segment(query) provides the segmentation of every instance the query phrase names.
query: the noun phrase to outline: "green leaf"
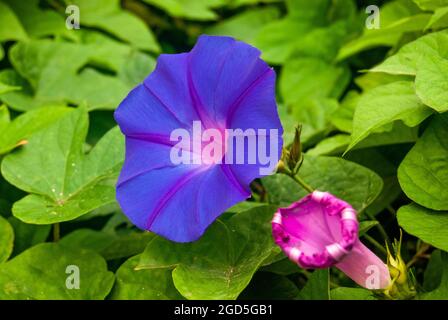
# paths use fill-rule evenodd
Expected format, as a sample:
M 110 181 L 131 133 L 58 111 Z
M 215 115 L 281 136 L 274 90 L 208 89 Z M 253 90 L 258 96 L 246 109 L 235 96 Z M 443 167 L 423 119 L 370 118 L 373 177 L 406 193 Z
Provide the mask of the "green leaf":
M 402 195 L 402 191 L 399 185 L 397 177 L 397 166 L 396 161 L 401 161 L 404 155 L 398 150 L 403 149 L 403 154 L 409 150 L 407 146 L 389 148 L 400 154 L 396 157 L 400 160 L 394 160 L 389 151 L 385 152 L 386 148 L 371 148 L 357 151 L 350 153 L 346 159 L 355 162 L 372 170 L 382 177 L 384 186 L 382 191 L 372 204 L 366 209 L 367 217 L 374 216 L 384 210 L 395 201 L 398 197 Z
M 421 299 L 426 300 L 448 300 L 448 255 L 445 251 L 441 253 L 441 258 L 443 265 L 443 269 L 440 283 L 438 287 L 434 290 L 430 292 L 422 294 Z
M 354 113 L 357 105 L 360 98 L 360 94 L 355 91 L 349 91 L 345 96 L 341 103 L 340 103 L 339 107 L 336 111 L 331 114 L 330 119 L 331 123 L 338 129 L 343 132 L 350 133 L 352 132 L 352 126 Z
M 255 272 L 263 262 L 271 253 L 274 248 L 274 244 L 272 240 L 270 221 L 274 212 L 274 207 L 266 206 L 256 208 L 234 215 L 226 221 L 217 220 L 206 232 L 204 236 L 196 242 L 184 244 L 171 242 L 160 237 L 155 237 L 149 244 L 142 255 L 137 269 L 174 268 L 173 273 L 174 284 L 179 292 L 188 299 L 236 299 L 243 289 L 247 286 Z
M 424 60 L 422 60 L 420 66 L 419 64 L 415 82 L 416 93 L 423 103 L 432 108 L 438 112 L 443 112 L 448 111 L 448 59 L 443 59 L 437 56 L 429 56 Z
M 421 9 L 426 10 L 434 10 L 441 7 L 448 6 L 448 0 L 413 0 Z
M 352 30 L 354 24 L 355 10 L 355 6 L 352 1 L 331 1 L 325 0 L 307 1 L 295 0 L 287 3 L 289 11 L 285 18 L 280 20 L 271 22 L 261 29 L 254 41 L 256 47 L 260 48 L 263 53 L 262 58 L 269 62 L 280 65 L 292 57 L 311 57 L 318 58 L 331 63 L 336 57 L 340 47 Z
M 6 4 L 0 1 L 0 42 L 11 40 L 19 40 L 26 39 L 27 35 L 22 25 L 13 10 Z
M 416 93 L 423 103 L 439 112 L 443 112 L 448 110 L 447 96 L 448 80 L 446 76 L 448 68 L 448 30 L 430 34 L 420 38 L 406 45 L 395 55 L 389 58 L 384 62 L 370 71 L 377 72 L 385 72 L 394 74 L 416 75 L 415 84 Z
M 318 269 L 314 271 L 304 287 L 300 292 L 297 299 L 302 300 L 330 300 L 330 289 L 329 268 L 325 269 Z
M 311 156 L 330 155 L 341 153 L 344 151 L 350 142 L 351 139 L 349 135 L 345 134 L 338 134 L 320 141 L 314 148 L 308 150 L 306 153 Z
M 89 67 L 83 68 L 95 55 L 95 47 L 78 44 L 46 40 L 19 42 L 10 49 L 10 60 L 21 77 L 25 79 L 20 81 L 22 87 L 28 81 L 27 95 L 21 99 L 28 99 L 13 108 L 23 111 L 43 105 L 70 103 L 77 104 L 86 103 L 89 109 L 115 109 L 119 103 L 126 95 L 130 88 L 116 77 L 105 75 Z M 27 106 L 28 102 L 32 102 L 31 106 Z M 16 93 L 8 93 L 12 95 Z M 4 101 L 8 102 L 2 97 Z
M 19 86 L 10 85 L 6 83 L 2 82 L 2 81 L 0 78 L 0 95 L 2 95 L 11 92 L 21 90 L 21 87 Z M 1 78 L 1 75 L 0 77 Z
M 285 276 L 300 272 L 301 270 L 296 263 L 292 262 L 290 259 L 286 258 L 282 251 L 279 255 L 280 256 L 280 260 L 276 261 L 271 264 L 261 267 L 261 271 L 265 271 L 280 275 L 284 275 Z
M 374 172 L 360 165 L 340 158 L 332 157 L 313 157 L 305 155 L 303 164 L 299 173 L 300 177 L 314 189 L 322 191 L 327 191 L 351 204 L 358 212 L 362 211 L 380 194 L 383 184 L 381 178 Z M 270 202 L 282 205 L 289 205 L 303 197 L 308 193 L 289 177 L 281 174 L 276 174 L 262 179 L 263 184 L 267 191 Z
M 416 204 L 412 204 L 401 207 L 398 211 L 398 220 L 399 224 L 405 231 L 442 250 L 448 251 L 448 234 L 446 231 L 448 227 L 448 211 L 434 211 L 420 206 Z
M 373 221 L 368 220 L 366 221 L 361 221 L 359 224 L 359 235 L 360 237 L 369 231 L 370 229 L 379 224 L 380 223 L 376 220 L 371 220 Z
M 405 33 L 412 32 L 418 32 L 424 29 L 432 15 L 422 13 L 412 1 L 406 1 L 398 0 L 389 2 L 384 5 L 380 8 L 380 29 L 370 29 L 364 28 L 363 34 L 359 37 L 351 41 L 342 47 L 340 51 L 337 59 L 342 60 L 360 52 L 374 47 L 383 46 L 388 46 L 392 47 L 397 44 Z
M 366 32 L 361 38 L 349 43 L 342 48 L 341 49 L 336 60 L 343 60 L 362 51 L 375 47 L 386 46 L 392 47 L 398 43 L 404 33 L 409 32 L 416 32 L 424 29 L 428 22 L 431 16 L 428 14 L 420 14 L 418 15 L 404 18 L 387 27 L 382 27 L 379 29 L 368 30 L 371 32 Z
M 14 232 L 12 227 L 6 219 L 1 216 L 0 217 L 0 264 L 6 261 L 7 261 L 13 250 L 14 236 Z
M 337 98 L 341 95 L 349 81 L 349 72 L 346 68 L 329 64 L 321 60 L 313 58 L 302 58 L 292 60 L 285 63 L 279 82 L 279 90 L 286 104 L 291 104 L 303 101 L 309 99 L 330 97 Z
M 151 56 L 133 47 L 109 37 L 99 32 L 90 30 L 78 30 L 80 44 L 78 44 L 82 50 L 82 47 L 89 52 L 89 64 L 102 70 L 106 69 L 112 73 L 116 73 L 121 79 L 123 69 L 127 69 L 126 67 L 133 64 L 141 64 L 139 72 L 141 73 L 145 72 L 145 76 L 152 71 L 153 66 L 149 69 L 146 70 L 144 65 L 143 60 L 150 60 L 154 66 L 155 64 L 155 59 Z
M 334 62 L 338 54 L 339 50 L 348 34 L 349 25 L 349 21 L 342 20 L 325 27 L 315 28 L 299 37 L 300 41 L 296 41 L 289 54 L 290 59 L 293 59 L 297 57 L 312 57 L 321 59 L 329 63 Z
M 231 8 L 237 8 L 241 6 L 247 5 L 260 4 L 279 3 L 280 3 L 284 0 L 227 0 L 228 6 Z
M 375 133 L 372 134 L 353 147 L 353 150 L 364 148 L 368 148 L 376 146 L 381 146 L 393 144 L 407 143 L 416 141 L 418 137 L 418 132 L 417 128 L 410 128 L 399 122 L 395 123 L 390 131 Z M 320 141 L 314 148 L 308 150 L 307 154 L 314 156 L 325 155 L 338 155 L 343 153 L 349 145 L 351 141 L 351 137 L 346 134 L 338 134 Z
M 332 289 L 330 293 L 331 297 L 331 300 L 377 300 L 372 293 L 373 292 L 366 289 L 360 288 L 338 287 L 339 288 Z
M 54 243 L 44 243 L 31 248 L 9 261 L 0 265 L 0 299 L 36 299 L 40 300 L 47 299 L 54 300 L 65 299 L 104 299 L 111 289 L 114 281 L 113 273 L 109 272 L 105 261 L 97 254 L 84 250 L 76 250 Z M 79 267 L 80 285 L 79 289 L 67 289 L 66 282 L 71 274 L 67 272 L 67 266 L 75 266 Z
M 5 105 L 1 105 L 3 106 L 0 106 L 0 132 L 1 132 L 8 126 L 9 126 L 11 120 L 10 117 L 10 113 L 8 109 Z
M 398 81 L 414 81 L 414 77 L 410 75 L 393 74 L 376 72 L 367 72 L 355 78 L 356 85 L 360 87 L 364 92 L 375 88 L 379 86 L 387 84 Z
M 5 157 L 2 163 L 2 174 L 10 183 L 31 194 L 13 204 L 13 214 L 23 222 L 39 224 L 47 224 L 71 220 L 102 206 L 115 202 L 115 189 L 114 185 L 124 158 L 124 138 L 117 127 L 109 131 L 87 155 L 82 151 L 88 127 L 88 114 L 84 108 L 79 108 L 72 111 L 48 128 L 34 135 L 29 139 L 29 143 L 18 151 Z
M 288 278 L 284 276 L 279 275 L 268 272 L 257 272 L 254 276 L 248 287 L 243 291 L 239 297 L 239 300 L 280 300 L 293 299 L 298 295 L 299 291 L 296 285 Z
M 61 243 L 71 247 L 83 249 L 88 249 L 98 253 L 107 260 L 126 258 L 142 252 L 148 243 L 154 236 L 154 234 L 146 232 L 137 232 L 133 231 L 120 234 L 113 232 L 104 232 L 87 229 L 78 229 L 63 237 L 60 242 Z
M 430 59 L 435 56 L 438 56 L 442 58 L 448 59 L 448 30 L 438 32 L 429 34 L 419 38 L 418 39 L 403 46 L 398 52 L 398 53 L 390 57 L 380 64 L 372 69 L 373 72 L 384 72 L 392 74 L 399 74 L 416 76 L 418 68 L 424 60 Z
M 178 300 L 183 298 L 179 293 L 174 286 L 172 276 L 172 269 L 168 268 L 155 268 L 144 270 L 136 270 L 140 258 L 140 254 L 131 258 L 121 265 L 116 274 L 116 282 L 109 298 L 115 300 Z
M 27 224 L 14 217 L 9 217 L 8 220 L 13 228 L 14 230 L 14 245 L 13 256 L 17 255 L 29 248 L 40 243 L 45 242 L 49 235 L 51 230 L 51 225 L 41 225 Z
M 235 214 L 241 213 L 257 207 L 262 207 L 266 205 L 265 203 L 259 202 L 254 202 L 256 201 L 251 202 L 247 201 L 243 201 L 238 203 L 226 210 L 226 213 Z
M 217 15 L 212 9 L 222 6 L 227 1 L 223 0 L 144 0 L 144 2 L 157 7 L 166 11 L 170 15 L 175 17 L 184 18 L 192 20 L 213 20 L 217 19 Z
M 446 7 L 437 8 L 432 16 L 430 20 L 425 28 L 425 30 L 430 29 L 442 29 L 447 27 L 448 25 L 448 6 Z
M 413 127 L 418 125 L 432 113 L 431 109 L 423 105 L 415 94 L 412 82 L 404 81 L 399 81 L 384 85 L 379 86 L 363 94 L 360 99 L 356 108 L 353 123 L 352 140 L 347 150 L 351 149 L 362 140 L 372 133 L 384 131 L 384 126 L 399 120 L 403 121 L 408 127 Z
M 315 24 L 322 23 L 322 13 L 328 10 L 331 3 L 331 0 L 318 0 L 314 1 L 298 0 L 286 0 L 289 17 L 290 16 L 298 20 L 304 20 Z
M 254 40 L 254 45 L 262 51 L 262 58 L 268 62 L 275 64 L 282 64 L 290 57 L 295 47 L 295 43 L 313 28 L 309 23 L 303 21 L 290 19 L 286 18 L 281 20 L 271 22 L 261 29 Z
M 439 115 L 433 119 L 431 123 L 424 133 L 402 162 L 398 170 L 398 177 L 401 187 L 408 197 L 420 205 L 436 210 L 448 210 L 448 161 L 448 143 L 447 139 L 448 135 L 448 115 Z
M 442 251 L 438 250 L 434 250 L 431 255 L 430 259 L 424 273 L 424 277 L 423 286 L 424 290 L 428 292 L 436 289 L 440 285 L 444 268 L 444 264 L 442 258 Z
M 285 147 L 289 145 L 293 142 L 295 134 L 296 127 L 300 124 L 299 123 L 291 114 L 290 110 L 285 106 L 281 104 L 279 104 L 277 110 L 278 108 L 279 117 L 284 131 L 283 135 L 283 139 L 284 145 Z
M 265 7 L 267 8 L 251 9 L 243 12 L 227 19 L 204 30 L 206 34 L 215 35 L 231 36 L 246 42 L 251 42 L 258 33 L 260 29 L 268 23 L 278 18 L 280 14 L 279 10 L 274 7 Z
M 72 39 L 74 36 L 72 32 L 66 28 L 64 16 L 52 10 L 46 9 L 42 9 L 39 4 L 39 0 L 16 1 L 14 0 L 1 0 L 9 6 L 18 18 L 24 30 L 31 38 L 35 38 L 53 35 L 61 35 Z M 21 37 L 16 40 L 24 39 Z
M 78 5 L 80 12 L 80 24 L 101 29 L 113 35 L 122 40 L 131 44 L 137 48 L 157 52 L 161 51 L 153 34 L 143 21 L 129 12 L 121 9 L 119 0 L 66 0 L 66 4 Z
M 0 101 L 2 101 L 6 104 L 12 109 L 19 111 L 26 111 L 43 106 L 53 106 L 53 103 L 47 103 L 44 101 L 38 101 L 32 96 L 33 92 L 30 84 L 13 69 L 4 69 L 0 71 L 0 83 L 3 88 L 4 92 L 0 92 Z M 65 104 L 60 104 L 59 102 L 58 106 L 65 106 Z
M 131 87 L 135 87 L 140 83 L 152 72 L 155 67 L 156 62 L 151 56 L 135 51 L 130 53 L 123 63 L 119 71 L 118 75 L 120 79 Z
M 296 126 L 298 122 L 302 125 L 301 138 L 302 143 L 306 144 L 310 144 L 327 135 L 332 129 L 330 121 L 331 116 L 338 108 L 338 102 L 334 99 L 319 98 L 321 99 L 308 100 L 302 101 L 295 104 L 291 105 L 291 117 L 295 120 Z
M 30 111 L 19 116 L 11 122 L 3 123 L 0 122 L 0 154 L 4 154 L 9 152 L 18 146 L 27 143 L 26 139 L 30 138 L 35 133 L 47 127 L 57 121 L 71 110 L 68 108 L 49 107 Z M 0 113 L 4 112 L 8 112 L 7 106 L 0 106 Z

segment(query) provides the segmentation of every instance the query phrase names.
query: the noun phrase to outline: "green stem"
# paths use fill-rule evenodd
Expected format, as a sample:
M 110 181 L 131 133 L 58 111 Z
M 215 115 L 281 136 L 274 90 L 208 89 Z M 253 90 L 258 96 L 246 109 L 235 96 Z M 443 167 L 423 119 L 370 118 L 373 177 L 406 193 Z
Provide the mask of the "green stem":
M 291 174 L 293 173 L 289 170 L 286 169 L 285 168 L 283 173 L 287 175 L 293 179 L 296 182 L 304 189 L 308 192 L 311 193 L 315 190 L 310 186 L 303 180 L 297 175 Z
M 387 210 L 396 217 L 397 213 L 395 209 L 390 205 L 386 207 Z
M 307 191 L 310 193 L 311 193 L 315 190 L 310 186 L 297 175 L 291 175 L 291 178 L 295 181 Z
M 406 267 L 409 268 L 421 258 L 426 252 L 426 251 L 430 249 L 432 247 L 428 244 L 426 244 L 424 243 L 417 251 L 410 261 L 406 264 Z
M 60 225 L 59 223 L 55 223 L 54 225 L 53 223 L 53 238 L 54 242 L 58 242 L 60 239 Z
M 390 240 L 388 235 L 381 223 L 376 219 L 376 217 L 371 214 L 366 210 L 364 212 L 368 217 L 368 218 L 377 222 L 378 222 L 375 226 L 378 230 L 384 239 L 387 243 L 388 245 L 390 244 Z
M 367 234 L 365 234 L 362 236 L 378 249 L 387 257 L 387 252 L 385 248 L 378 242 L 372 237 Z

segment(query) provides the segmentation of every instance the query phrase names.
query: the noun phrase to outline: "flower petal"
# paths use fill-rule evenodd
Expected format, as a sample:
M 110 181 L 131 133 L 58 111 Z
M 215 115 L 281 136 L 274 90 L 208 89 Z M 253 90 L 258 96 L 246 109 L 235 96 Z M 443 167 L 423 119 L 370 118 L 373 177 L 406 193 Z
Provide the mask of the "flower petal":
M 227 127 L 231 129 L 240 129 L 244 132 L 248 132 L 253 129 L 254 137 L 257 141 L 257 149 L 252 151 L 248 148 L 233 150 L 233 158 L 231 169 L 239 181 L 244 185 L 248 184 L 256 178 L 270 174 L 275 168 L 281 156 L 283 141 L 282 137 L 283 133 L 283 129 L 278 115 L 277 106 L 275 99 L 275 73 L 269 69 L 246 90 L 240 100 L 238 100 L 229 108 L 228 123 Z M 242 152 L 245 160 L 244 165 L 239 164 L 235 159 L 236 156 L 242 156 Z M 247 160 L 253 155 L 259 153 L 253 163 Z M 265 172 L 259 170 L 265 168 Z
M 171 167 L 175 166 L 170 159 L 170 154 L 172 146 L 171 142 L 163 138 L 156 139 L 155 135 L 151 140 L 148 135 L 145 141 L 143 138 L 138 139 L 134 138 L 126 137 L 126 154 L 125 161 L 118 180 L 118 186 L 142 174 L 150 171 L 167 167 Z
M 228 110 L 243 95 L 245 91 L 255 83 L 262 75 L 271 70 L 269 66 L 259 58 L 261 52 L 254 47 L 229 37 L 217 37 L 204 35 L 199 37 L 198 41 L 190 53 L 189 69 L 192 81 L 189 85 L 193 86 L 198 98 L 198 104 L 205 109 L 211 120 L 218 124 L 225 124 L 228 114 Z
M 262 175 L 260 168 L 269 165 L 272 170 L 280 157 L 282 128 L 277 113 L 275 99 L 275 73 L 259 58 L 260 53 L 257 49 L 231 38 L 202 36 L 190 53 L 171 55 L 160 55 L 154 72 L 146 78 L 142 84 L 132 91 L 115 112 L 115 118 L 126 137 L 126 158 L 117 187 L 117 198 L 125 214 L 140 228 L 153 231 L 175 241 L 185 242 L 197 239 L 212 221 L 228 208 L 250 196 L 249 184 L 253 179 Z M 200 120 L 202 129 L 215 129 L 222 134 L 231 123 L 230 118 L 243 128 L 280 130 L 274 142 L 277 148 L 266 146 L 275 157 L 268 163 L 261 161 L 247 164 L 211 163 L 174 165 L 170 157 L 172 148 L 176 145 L 169 139 L 174 129 L 186 129 L 190 135 L 195 131 L 194 121 Z M 206 143 L 193 135 L 193 144 L 186 143 L 184 148 L 191 150 L 192 158 L 204 160 L 204 155 L 198 149 L 214 146 L 227 150 L 226 141 Z M 237 151 L 248 157 L 254 151 L 245 148 Z M 214 154 L 205 154 L 205 159 L 214 158 Z M 261 132 L 262 137 L 272 133 Z M 249 112 L 242 112 L 243 107 Z
M 154 134 L 159 135 L 165 135 L 169 137 L 172 130 L 183 126 L 183 123 L 158 99 L 142 84 L 134 88 L 122 102 L 114 113 L 114 117 L 124 135 L 137 137 Z
M 249 192 L 236 188 L 224 173 L 220 166 L 212 166 L 206 169 L 200 166 L 193 169 L 189 166 L 169 167 L 150 171 L 123 183 L 117 187 L 117 198 L 121 206 L 134 224 L 143 229 L 152 231 L 169 239 L 179 242 L 187 242 L 197 240 L 214 220 L 228 208 L 250 196 Z
M 356 219 L 356 213 L 350 205 L 328 193 L 316 191 L 287 208 L 280 209 L 272 222 L 273 234 L 275 241 L 293 261 L 297 262 L 302 268 L 325 268 L 333 265 L 347 255 L 357 241 L 358 223 Z
M 339 262 L 335 266 L 343 272 L 358 284 L 363 287 L 370 289 L 385 289 L 390 283 L 390 276 L 389 271 L 385 263 L 369 249 L 365 245 L 358 241 L 354 246 L 350 253 Z

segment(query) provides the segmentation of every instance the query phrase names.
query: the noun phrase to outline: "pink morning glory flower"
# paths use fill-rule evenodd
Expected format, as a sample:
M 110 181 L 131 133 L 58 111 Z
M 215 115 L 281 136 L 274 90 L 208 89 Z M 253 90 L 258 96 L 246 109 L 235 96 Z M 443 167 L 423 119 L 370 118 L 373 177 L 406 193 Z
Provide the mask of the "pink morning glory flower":
M 363 244 L 359 241 L 357 213 L 349 204 L 326 192 L 315 191 L 287 208 L 281 208 L 276 212 L 272 221 L 273 236 L 276 243 L 293 262 L 306 269 L 323 268 L 334 266 L 342 271 L 359 285 L 371 289 L 382 289 L 387 287 L 390 283 L 389 271 L 385 263 Z
M 187 242 L 197 240 L 212 222 L 227 209 L 251 195 L 249 185 L 254 179 L 267 174 L 275 168 L 281 153 L 283 132 L 278 115 L 275 97 L 275 71 L 262 61 L 258 49 L 229 37 L 201 36 L 192 50 L 188 53 L 159 55 L 155 70 L 122 101 L 114 115 L 126 139 L 126 156 L 116 189 L 117 199 L 123 211 L 135 225 L 142 229 L 149 230 L 174 241 Z

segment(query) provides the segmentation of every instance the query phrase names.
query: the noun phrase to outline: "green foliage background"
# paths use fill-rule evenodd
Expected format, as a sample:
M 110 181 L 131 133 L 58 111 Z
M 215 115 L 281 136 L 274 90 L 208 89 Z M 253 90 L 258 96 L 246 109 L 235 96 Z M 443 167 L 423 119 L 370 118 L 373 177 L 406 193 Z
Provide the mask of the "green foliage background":
M 293 141 L 295 125 L 302 124 L 304 162 L 298 175 L 314 188 L 328 191 L 349 202 L 358 210 L 361 221 L 361 240 L 385 260 L 385 254 L 378 245 L 399 237 L 400 227 L 404 230 L 402 254 L 417 279 L 417 299 L 448 299 L 448 90 L 448 0 L 403 0 L 381 1 L 316 0 L 0 0 L 0 299 L 377 299 L 372 293 L 357 286 L 338 270 L 303 271 L 289 261 L 272 242 L 269 222 L 277 206 L 287 205 L 307 194 L 291 178 L 277 174 L 253 183 L 253 198 L 230 209 L 195 243 L 177 244 L 132 227 L 115 202 L 114 185 L 125 156 L 123 138 L 112 118 L 113 111 L 128 92 L 153 70 L 158 54 L 188 51 L 200 34 L 229 35 L 258 47 L 263 53 L 263 57 L 279 73 L 277 97 L 287 145 Z M 65 9 L 71 3 L 80 7 L 80 30 L 67 30 Z M 81 284 L 79 291 L 66 288 L 66 268 L 69 264 L 80 267 Z M 380 7 L 380 29 L 367 29 L 365 8 L 373 3 Z

